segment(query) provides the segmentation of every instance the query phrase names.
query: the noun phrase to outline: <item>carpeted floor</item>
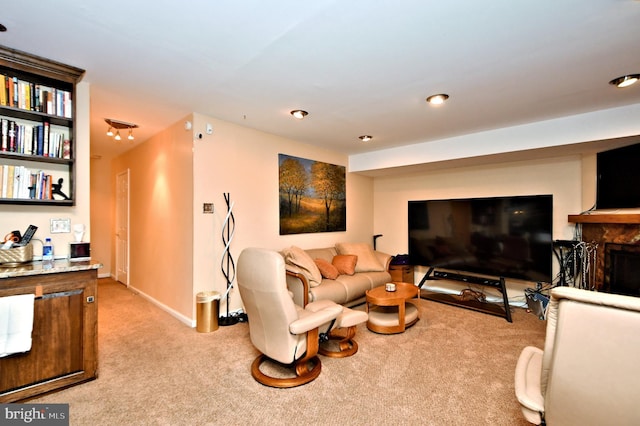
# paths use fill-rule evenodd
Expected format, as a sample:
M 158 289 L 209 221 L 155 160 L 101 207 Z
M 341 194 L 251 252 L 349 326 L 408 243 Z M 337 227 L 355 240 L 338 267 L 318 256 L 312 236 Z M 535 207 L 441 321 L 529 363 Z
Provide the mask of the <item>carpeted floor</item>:
M 234 425 L 293 424 L 354 425 L 403 424 L 440 425 L 526 425 L 514 395 L 513 378 L 517 358 L 524 345 L 543 346 L 546 323 L 522 309 L 513 309 L 513 324 L 504 319 L 425 300 L 418 301 L 421 319 L 403 334 L 381 335 L 370 332 L 361 324 L 356 336 L 360 349 L 353 357 L 342 359 L 322 358 L 323 368 L 320 377 L 308 385 L 291 389 L 274 389 L 260 385 L 250 376 L 250 365 L 257 353 L 250 343 L 247 323 L 242 323 L 199 334 L 111 279 L 101 279 L 99 283 L 99 379 L 29 401 L 36 403 L 70 403 L 71 425 Z

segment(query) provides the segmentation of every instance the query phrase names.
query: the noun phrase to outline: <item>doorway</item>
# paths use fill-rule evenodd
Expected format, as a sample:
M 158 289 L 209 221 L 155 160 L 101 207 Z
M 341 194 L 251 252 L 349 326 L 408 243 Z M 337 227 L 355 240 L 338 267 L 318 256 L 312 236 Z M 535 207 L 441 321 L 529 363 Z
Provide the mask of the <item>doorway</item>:
M 116 183 L 116 229 L 115 238 L 116 242 L 115 246 L 116 256 L 116 274 L 115 279 L 129 287 L 129 223 L 130 219 L 129 206 L 129 201 L 130 169 L 126 170 L 117 174 Z

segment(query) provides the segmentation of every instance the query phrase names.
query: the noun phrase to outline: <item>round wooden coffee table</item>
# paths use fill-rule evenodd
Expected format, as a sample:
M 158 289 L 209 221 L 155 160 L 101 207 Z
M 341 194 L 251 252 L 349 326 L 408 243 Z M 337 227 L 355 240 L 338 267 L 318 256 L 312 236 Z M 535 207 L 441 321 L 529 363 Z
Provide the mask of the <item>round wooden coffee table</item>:
M 414 284 L 399 282 L 395 282 L 396 286 L 396 290 L 392 292 L 386 290 L 384 286 L 380 286 L 370 290 L 366 291 L 366 307 L 369 317 L 367 324 L 367 328 L 372 331 L 383 334 L 391 334 L 404 332 L 406 328 L 418 321 L 418 308 L 412 303 L 405 303 L 419 294 L 419 289 Z

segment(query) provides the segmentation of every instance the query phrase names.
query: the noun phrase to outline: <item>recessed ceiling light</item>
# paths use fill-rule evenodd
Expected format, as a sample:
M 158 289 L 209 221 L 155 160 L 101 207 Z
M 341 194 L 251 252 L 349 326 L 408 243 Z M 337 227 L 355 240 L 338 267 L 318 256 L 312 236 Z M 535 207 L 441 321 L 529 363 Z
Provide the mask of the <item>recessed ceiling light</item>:
M 359 139 L 363 141 L 363 142 L 367 142 L 371 140 L 372 138 L 372 136 L 368 135 L 361 135 L 363 136 L 359 136 Z
M 1 24 L 0 25 L 0 32 L 5 32 L 7 31 L 7 27 L 5 25 Z
M 640 74 L 630 74 L 632 75 L 627 75 L 616 78 L 610 81 L 609 84 L 617 86 L 618 88 L 622 88 L 627 87 L 637 82 L 640 78 Z
M 301 120 L 307 116 L 308 114 L 308 112 L 303 110 L 294 110 L 290 112 L 291 115 L 297 119 Z
M 445 102 L 449 97 L 449 95 L 445 94 L 438 94 L 430 96 L 425 100 L 429 103 L 433 105 L 439 105 Z

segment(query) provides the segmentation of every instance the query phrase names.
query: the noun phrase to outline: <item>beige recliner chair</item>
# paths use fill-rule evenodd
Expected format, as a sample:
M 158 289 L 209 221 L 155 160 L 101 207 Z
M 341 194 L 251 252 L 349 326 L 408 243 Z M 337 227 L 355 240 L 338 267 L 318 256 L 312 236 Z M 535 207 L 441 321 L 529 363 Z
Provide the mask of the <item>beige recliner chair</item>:
M 638 394 L 640 379 L 640 298 L 583 290 L 567 287 L 552 289 L 548 310 L 546 337 L 544 351 L 533 347 L 526 347 L 520 355 L 515 372 L 515 391 L 525 417 L 530 423 L 567 426 L 572 425 L 640 425 L 640 404 Z
M 275 251 L 257 248 L 248 248 L 243 250 L 238 259 L 238 267 L 237 284 L 247 313 L 251 340 L 253 344 L 261 353 L 252 364 L 251 371 L 254 378 L 264 385 L 283 388 L 297 386 L 308 383 L 318 377 L 321 371 L 321 363 L 317 355 L 319 347 L 319 327 L 327 328 L 327 324 L 335 320 L 342 313 L 343 307 L 330 301 L 325 301 L 307 305 L 306 309 L 295 305 L 286 285 L 285 265 L 283 257 Z M 266 375 L 260 367 L 268 358 L 284 365 L 294 367 L 295 377 L 277 377 Z

